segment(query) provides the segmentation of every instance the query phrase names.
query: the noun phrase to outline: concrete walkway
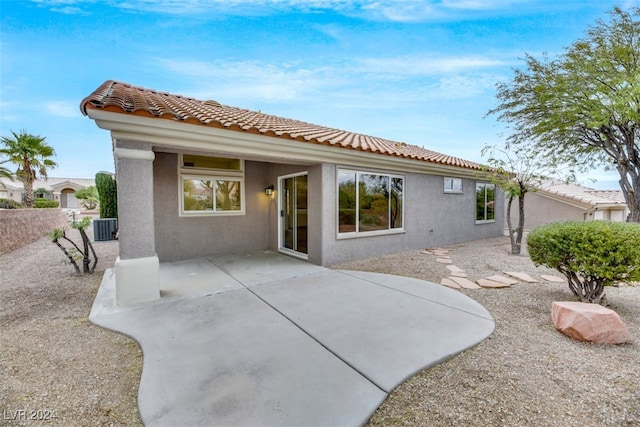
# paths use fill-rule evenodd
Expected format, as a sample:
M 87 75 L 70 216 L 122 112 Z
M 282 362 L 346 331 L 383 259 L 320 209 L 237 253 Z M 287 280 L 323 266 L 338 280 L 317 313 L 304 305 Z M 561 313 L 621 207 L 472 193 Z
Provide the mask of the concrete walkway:
M 357 426 L 365 423 L 391 390 L 421 369 L 434 365 L 480 342 L 492 333 L 495 321 L 482 306 L 461 293 L 429 282 L 398 276 L 349 271 L 335 271 L 271 252 L 248 255 L 162 263 L 160 269 L 162 298 L 154 302 L 124 307 L 114 307 L 114 272 L 107 271 L 91 311 L 90 320 L 97 325 L 129 335 L 141 343 L 144 359 L 138 402 L 142 420 L 148 426 L 338 426 Z

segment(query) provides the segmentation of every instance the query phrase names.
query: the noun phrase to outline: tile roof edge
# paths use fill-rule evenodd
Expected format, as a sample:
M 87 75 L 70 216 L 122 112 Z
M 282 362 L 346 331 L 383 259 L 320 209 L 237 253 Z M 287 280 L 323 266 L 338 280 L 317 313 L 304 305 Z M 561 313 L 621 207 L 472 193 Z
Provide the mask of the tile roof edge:
M 80 109 L 83 115 L 88 116 L 88 110 L 100 110 L 123 114 L 136 114 L 142 117 L 157 118 L 167 119 L 166 114 L 155 114 L 155 111 L 150 111 L 148 101 L 139 102 L 129 99 L 117 98 L 118 102 L 106 102 L 101 105 L 97 98 L 108 98 L 116 85 L 146 94 L 157 94 L 180 100 L 199 103 L 214 108 L 221 108 L 253 114 L 258 114 L 284 123 L 282 131 L 255 123 L 244 125 L 240 122 L 231 120 L 225 123 L 218 119 L 203 121 L 201 116 L 189 114 L 190 112 L 178 111 L 179 115 L 172 118 L 189 123 L 221 128 L 236 131 L 243 131 L 267 136 L 274 133 L 276 138 L 280 138 L 353 149 L 368 152 L 387 155 L 470 170 L 481 171 L 483 166 L 479 163 L 438 152 L 416 145 L 329 127 L 325 126 L 246 109 L 224 105 L 212 100 L 201 100 L 194 98 L 160 91 L 113 80 L 107 80 L 80 102 Z M 356 137 L 359 142 L 346 146 L 341 144 L 340 140 L 329 141 L 320 137 L 312 137 L 306 133 L 315 129 L 316 133 L 331 132 Z M 291 128 L 285 125 L 290 122 Z

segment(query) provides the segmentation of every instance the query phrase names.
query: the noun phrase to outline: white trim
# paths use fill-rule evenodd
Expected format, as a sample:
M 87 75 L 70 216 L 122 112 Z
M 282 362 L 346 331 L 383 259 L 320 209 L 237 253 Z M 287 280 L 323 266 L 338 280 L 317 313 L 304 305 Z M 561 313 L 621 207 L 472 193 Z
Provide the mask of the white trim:
M 87 109 L 87 115 L 96 121 L 97 126 L 110 131 L 113 139 L 147 142 L 160 146 L 182 150 L 214 151 L 222 155 L 252 157 L 278 162 L 287 161 L 317 164 L 323 162 L 338 164 L 347 164 L 352 167 L 377 168 L 410 172 L 472 178 L 477 178 L 478 170 L 389 155 L 333 146 L 287 139 L 239 131 L 233 131 L 207 126 L 197 125 L 164 119 L 144 117 L 95 109 Z
M 130 149 L 118 147 L 114 149 L 114 157 L 117 159 L 145 160 L 153 161 L 155 158 L 155 154 L 153 151 L 149 151 L 134 149 Z
M 307 217 L 307 254 L 283 247 L 284 216 L 280 214 L 283 212 L 282 199 L 281 195 L 284 194 L 282 190 L 283 186 L 283 180 L 300 176 L 307 176 L 307 211 L 308 209 L 309 196 L 308 181 L 308 171 L 303 172 L 300 172 L 279 176 L 277 180 L 278 184 L 276 195 L 277 199 L 277 204 L 278 212 L 277 210 L 278 222 L 278 251 L 301 259 L 308 260 L 309 240 L 309 223 Z

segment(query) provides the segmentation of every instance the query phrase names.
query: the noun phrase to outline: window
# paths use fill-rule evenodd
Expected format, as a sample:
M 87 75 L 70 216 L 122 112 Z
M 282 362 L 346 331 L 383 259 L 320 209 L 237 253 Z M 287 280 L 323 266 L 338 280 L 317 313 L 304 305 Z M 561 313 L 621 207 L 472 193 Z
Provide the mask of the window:
M 495 221 L 495 187 L 493 184 L 483 183 L 476 183 L 476 223 L 491 222 Z
M 460 178 L 444 177 L 444 192 L 447 193 L 462 193 L 462 179 Z
M 181 183 L 181 215 L 233 215 L 244 214 L 244 173 L 242 160 L 190 155 L 184 154 L 181 159 L 180 177 Z
M 352 233 L 356 234 L 367 233 L 379 233 L 403 229 L 404 177 L 345 170 L 339 170 L 338 175 L 338 230 L 339 234 Z

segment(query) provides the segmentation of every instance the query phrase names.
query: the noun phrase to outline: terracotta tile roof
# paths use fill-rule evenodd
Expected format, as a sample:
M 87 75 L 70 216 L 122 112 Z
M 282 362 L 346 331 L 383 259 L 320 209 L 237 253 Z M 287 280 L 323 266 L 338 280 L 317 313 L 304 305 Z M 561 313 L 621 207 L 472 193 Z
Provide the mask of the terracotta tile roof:
M 366 135 L 335 129 L 239 108 L 227 106 L 211 100 L 203 101 L 178 95 L 160 92 L 115 81 L 107 81 L 82 101 L 80 107 L 83 114 L 87 115 L 87 110 L 93 109 L 180 121 L 192 124 L 208 126 L 293 140 L 359 150 L 465 168 L 480 170 L 479 164 L 451 156 L 446 155 L 417 146 Z
M 624 196 L 621 190 L 597 190 L 575 184 L 557 180 L 547 180 L 538 186 L 539 191 L 545 192 L 550 194 L 559 196 L 566 199 L 575 201 L 595 207 L 602 205 L 626 205 Z

